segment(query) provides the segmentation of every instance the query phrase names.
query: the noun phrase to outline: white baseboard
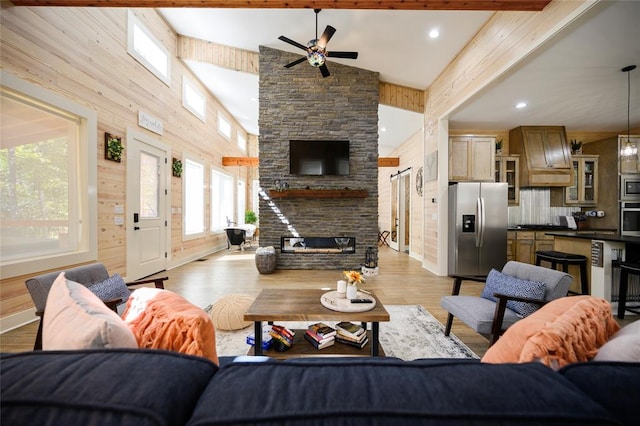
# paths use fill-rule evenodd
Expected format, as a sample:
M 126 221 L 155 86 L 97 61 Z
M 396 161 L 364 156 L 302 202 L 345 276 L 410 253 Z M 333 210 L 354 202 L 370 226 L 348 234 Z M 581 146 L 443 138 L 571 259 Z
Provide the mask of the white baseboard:
M 35 321 L 39 319 L 35 314 L 35 308 L 23 311 L 4 317 L 0 320 L 0 334 L 4 333 L 23 326 Z

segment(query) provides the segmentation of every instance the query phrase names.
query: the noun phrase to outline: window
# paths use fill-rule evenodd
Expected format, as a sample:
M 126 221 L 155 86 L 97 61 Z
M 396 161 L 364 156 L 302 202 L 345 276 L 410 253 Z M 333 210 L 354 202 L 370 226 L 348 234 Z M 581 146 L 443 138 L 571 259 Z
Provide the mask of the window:
M 245 222 L 244 220 L 246 208 L 246 184 L 244 180 L 238 180 L 237 191 L 237 224 L 244 224 Z
M 184 236 L 196 237 L 204 233 L 204 166 L 200 163 L 186 157 L 184 171 L 184 183 L 183 192 L 184 196 L 183 205 Z
M 168 50 L 162 45 L 132 12 L 128 11 L 128 53 L 167 85 L 170 85 L 170 58 Z
M 238 146 L 241 150 L 246 151 L 246 139 L 244 135 L 241 131 L 238 131 L 237 134 L 237 142 Z
M 97 117 L 96 113 L 48 91 L 2 72 L 0 98 L 0 232 L 0 265 L 4 277 L 16 276 L 97 259 L 97 203 L 96 199 L 97 165 L 96 153 Z
M 183 106 L 197 117 L 204 122 L 206 122 L 206 97 L 196 88 L 195 84 L 185 77 L 183 77 L 182 96 L 182 100 Z
M 231 140 L 231 126 L 228 120 L 220 114 L 218 114 L 218 132 L 226 138 Z
M 230 176 L 212 169 L 211 172 L 211 231 L 221 231 L 229 225 L 228 221 L 233 221 L 233 178 Z

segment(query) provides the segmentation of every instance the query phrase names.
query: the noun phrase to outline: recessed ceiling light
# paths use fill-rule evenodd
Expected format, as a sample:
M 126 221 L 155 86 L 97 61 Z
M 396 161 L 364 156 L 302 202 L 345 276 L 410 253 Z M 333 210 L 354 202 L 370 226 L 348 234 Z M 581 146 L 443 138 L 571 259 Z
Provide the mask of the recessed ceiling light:
M 386 127 L 381 127 L 380 130 L 382 132 L 386 132 Z
M 438 38 L 440 34 L 438 29 L 431 29 L 429 33 L 429 37 L 432 39 Z
M 526 102 L 518 102 L 515 106 L 515 108 L 520 109 L 524 108 L 528 105 L 527 104 Z

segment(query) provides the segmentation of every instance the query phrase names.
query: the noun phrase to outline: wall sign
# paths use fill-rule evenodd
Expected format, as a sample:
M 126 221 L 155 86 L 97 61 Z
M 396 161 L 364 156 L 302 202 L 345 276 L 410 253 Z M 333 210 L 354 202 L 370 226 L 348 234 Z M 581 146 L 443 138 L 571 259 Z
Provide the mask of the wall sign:
M 160 135 L 163 135 L 163 123 L 162 121 L 143 111 L 139 111 L 138 116 L 138 122 L 139 126 L 149 130 Z

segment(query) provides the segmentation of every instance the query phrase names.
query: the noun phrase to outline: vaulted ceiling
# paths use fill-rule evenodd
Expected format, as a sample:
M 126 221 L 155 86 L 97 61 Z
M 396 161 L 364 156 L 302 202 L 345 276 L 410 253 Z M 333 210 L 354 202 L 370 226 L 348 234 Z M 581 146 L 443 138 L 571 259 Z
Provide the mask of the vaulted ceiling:
M 358 60 L 329 59 L 329 70 L 333 61 L 379 72 L 381 81 L 422 91 L 426 89 L 492 15 L 493 11 L 540 11 L 550 1 L 494 1 L 444 0 L 440 1 L 380 0 L 360 1 L 308 0 L 212 0 L 14 0 L 14 5 L 49 6 L 158 7 L 167 21 L 182 38 L 257 53 L 259 44 L 300 54 L 305 52 L 277 39 L 282 34 L 303 44 L 315 36 L 314 8 L 323 9 L 319 16 L 319 31 L 329 24 L 338 30 L 329 43 L 330 50 L 358 50 Z M 594 1 L 594 6 L 545 44 L 449 115 L 450 129 L 473 130 L 504 130 L 523 124 L 561 124 L 573 131 L 623 131 L 627 124 L 627 77 L 631 85 L 629 118 L 632 128 L 640 128 L 640 69 L 626 75 L 619 70 L 629 64 L 640 64 L 640 1 Z M 257 134 L 257 75 L 251 72 L 237 71 L 200 58 L 185 57 L 184 61 L 228 110 L 249 132 Z M 383 156 L 422 127 L 422 114 L 382 104 L 380 108 L 380 152 Z M 515 110 L 514 103 L 525 100 L 529 105 L 525 110 Z M 439 30 L 440 38 L 430 39 L 427 33 L 434 28 Z M 310 73 L 318 71 L 303 62 Z

